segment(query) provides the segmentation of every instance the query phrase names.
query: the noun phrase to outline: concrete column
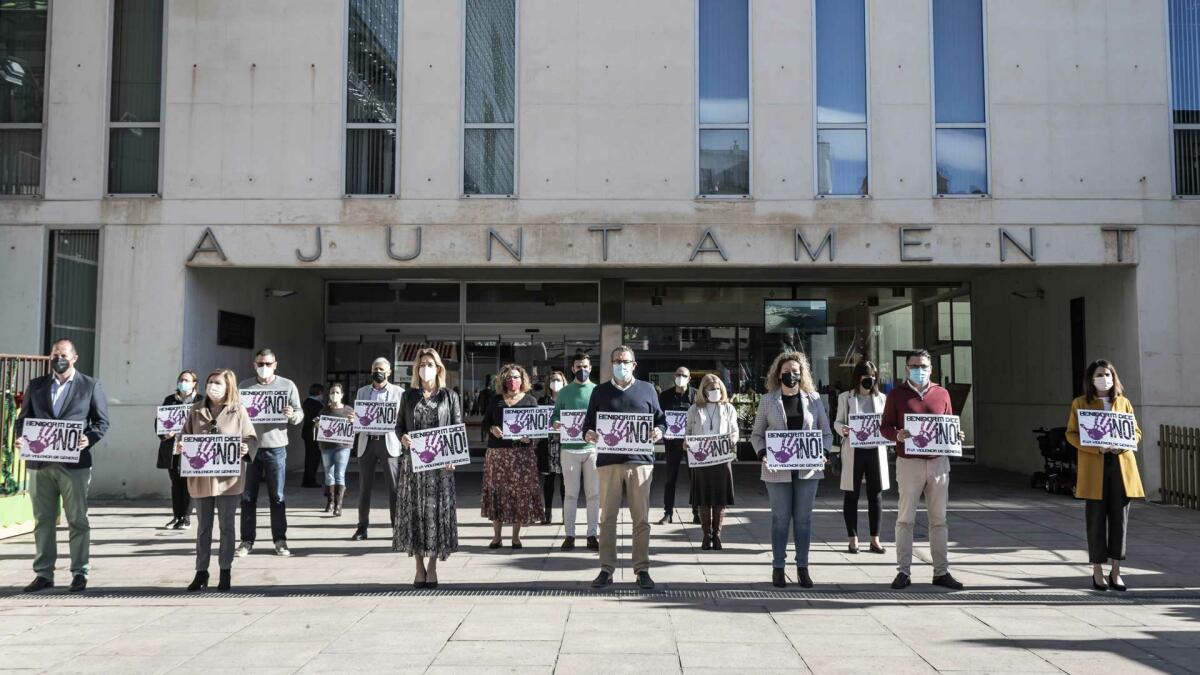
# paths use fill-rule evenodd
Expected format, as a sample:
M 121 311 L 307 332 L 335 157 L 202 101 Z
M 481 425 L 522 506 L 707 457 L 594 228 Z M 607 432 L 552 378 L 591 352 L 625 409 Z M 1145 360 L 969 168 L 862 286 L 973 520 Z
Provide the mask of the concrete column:
M 612 350 L 623 343 L 624 281 L 619 279 L 605 279 L 600 282 L 600 353 L 594 357 L 599 362 L 601 383 L 611 378 L 611 362 L 609 355 Z M 593 368 L 597 365 L 593 360 Z

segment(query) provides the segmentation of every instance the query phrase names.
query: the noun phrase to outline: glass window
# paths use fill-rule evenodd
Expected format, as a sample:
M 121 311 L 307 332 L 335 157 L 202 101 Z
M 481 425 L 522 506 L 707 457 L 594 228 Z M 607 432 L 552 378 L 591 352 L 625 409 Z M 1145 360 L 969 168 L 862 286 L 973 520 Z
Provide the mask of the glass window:
M 867 130 L 837 129 L 820 129 L 817 134 L 818 194 L 825 195 L 868 195 L 867 160 Z
M 396 193 L 396 150 L 398 134 L 398 105 L 399 9 L 398 0 L 350 0 L 347 47 L 347 78 L 345 192 L 350 195 L 390 195 Z
M 460 287 L 458 283 L 356 282 L 332 282 L 328 287 L 327 320 L 331 323 L 459 323 Z
M 44 104 L 48 0 L 28 0 L 20 2 L 0 2 L 0 195 L 37 195 L 40 189 L 43 108 Z
M 115 128 L 110 130 L 109 161 L 109 194 L 157 194 L 158 188 L 159 128 L 132 128 Z
M 516 44 L 516 0 L 467 0 L 465 23 L 464 132 L 463 193 L 467 195 L 497 195 L 510 196 L 515 194 Z
M 983 195 L 988 193 L 987 156 L 987 125 L 984 62 L 983 0 L 933 0 L 934 96 L 936 188 L 938 195 Z
M 857 0 L 816 0 L 815 17 L 817 104 L 817 123 L 865 123 L 867 119 L 866 92 L 866 49 L 865 4 Z
M 54 231 L 51 240 L 50 279 L 47 303 L 49 309 L 48 322 L 48 339 L 68 338 L 73 342 L 79 355 L 78 368 L 89 375 L 95 375 L 95 342 L 99 265 L 98 261 L 99 243 L 99 231 Z
M 546 283 L 468 283 L 466 317 L 468 323 L 596 323 L 599 319 L 599 289 L 596 284 Z
M 749 168 L 750 128 L 749 77 L 749 20 L 747 0 L 699 0 L 698 12 L 699 18 L 698 44 L 699 58 L 698 94 L 699 124 L 699 164 L 698 193 L 703 196 L 744 196 L 750 193 Z
M 1200 0 L 1169 0 L 1170 47 L 1172 100 L 1172 118 L 1174 126 L 1175 194 L 1182 196 L 1200 196 Z
M 163 20 L 164 14 L 163 0 L 115 0 L 114 10 L 108 177 L 108 193 L 113 194 L 155 194 L 159 192 L 158 179 L 162 65 Z

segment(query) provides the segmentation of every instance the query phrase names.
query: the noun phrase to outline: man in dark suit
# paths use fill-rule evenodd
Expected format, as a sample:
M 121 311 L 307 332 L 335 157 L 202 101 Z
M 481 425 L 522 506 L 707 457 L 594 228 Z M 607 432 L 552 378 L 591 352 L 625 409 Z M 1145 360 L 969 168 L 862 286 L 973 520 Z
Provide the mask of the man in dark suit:
M 20 436 L 26 419 L 50 419 L 84 421 L 84 432 L 79 441 L 81 452 L 78 463 L 44 462 L 28 461 L 28 490 L 34 514 L 35 555 L 33 566 L 36 577 L 24 590 L 34 592 L 53 587 L 57 552 L 56 529 L 60 497 L 68 524 L 72 580 L 69 588 L 73 593 L 86 590 L 89 564 L 90 528 L 87 511 L 87 493 L 92 474 L 92 447 L 102 439 L 109 427 L 106 401 L 100 382 L 74 369 L 78 356 L 72 341 L 60 338 L 51 346 L 50 359 L 53 373 L 32 379 L 26 388 L 24 402 L 15 426 L 18 452 L 25 443 Z

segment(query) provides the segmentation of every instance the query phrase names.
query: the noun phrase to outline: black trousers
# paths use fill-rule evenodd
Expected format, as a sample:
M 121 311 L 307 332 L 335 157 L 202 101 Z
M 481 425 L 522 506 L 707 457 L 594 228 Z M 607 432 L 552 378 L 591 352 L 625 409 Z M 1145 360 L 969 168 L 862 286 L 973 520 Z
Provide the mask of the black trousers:
M 676 498 L 676 488 L 680 471 L 680 466 L 686 456 L 686 452 L 683 448 L 683 439 L 668 439 L 664 441 L 665 447 L 665 464 L 664 509 L 667 514 L 673 514 Z M 693 513 L 696 514 L 696 509 L 692 509 Z
M 377 465 L 382 464 L 383 479 L 388 501 L 390 522 L 394 523 L 396 515 L 397 486 L 401 476 L 401 457 L 392 457 L 387 453 L 386 444 L 382 437 L 369 438 L 358 460 L 359 484 L 358 527 L 368 527 L 372 493 Z
M 322 458 L 320 449 L 314 438 L 304 438 L 305 446 L 305 455 L 302 482 L 302 486 L 313 486 L 317 485 L 317 475 L 318 471 L 322 465 Z
M 191 508 L 191 499 L 187 484 L 187 479 L 181 476 L 177 462 L 167 470 L 171 483 L 171 495 L 173 516 L 177 519 L 189 516 Z
M 543 493 L 543 499 L 545 507 L 545 512 L 548 518 L 552 511 L 553 498 L 555 485 L 557 481 L 560 503 L 564 501 L 565 497 L 565 484 L 563 480 L 562 474 L 549 472 L 541 474 Z
M 853 460 L 847 464 L 844 450 L 842 471 L 851 471 L 851 482 L 854 487 L 853 491 L 843 491 L 844 495 L 843 513 L 848 537 L 857 537 L 858 504 L 863 480 L 865 477 L 867 492 L 869 527 L 872 538 L 878 536 L 880 531 L 882 481 L 878 450 L 874 448 L 852 448 Z
M 1103 455 L 1104 461 L 1102 487 L 1102 498 L 1098 500 L 1086 500 L 1085 513 L 1089 555 L 1090 563 L 1101 564 L 1111 560 L 1124 560 L 1126 552 L 1126 533 L 1130 504 L 1130 500 L 1126 494 L 1118 457 L 1114 454 L 1108 453 Z

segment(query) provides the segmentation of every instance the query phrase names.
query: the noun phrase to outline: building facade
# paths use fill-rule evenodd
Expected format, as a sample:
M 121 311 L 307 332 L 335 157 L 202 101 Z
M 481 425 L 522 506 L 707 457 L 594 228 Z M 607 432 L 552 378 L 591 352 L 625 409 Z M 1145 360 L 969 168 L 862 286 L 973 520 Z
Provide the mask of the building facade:
M 602 356 L 623 341 L 638 349 L 639 376 L 659 381 L 680 365 L 718 374 L 738 393 L 761 389 L 765 366 L 783 348 L 803 349 L 824 391 L 849 387 L 850 366 L 865 355 L 892 381 L 908 348 L 926 346 L 963 415 L 974 462 L 1028 474 L 1042 465 L 1032 428 L 1063 425 L 1088 360 L 1115 360 L 1143 427 L 1142 473 L 1153 497 L 1159 484 L 1158 425 L 1196 423 L 1200 398 L 1185 380 L 1200 364 L 1200 55 L 1199 0 L 30 0 L 0 6 L 0 317 L 0 353 L 45 353 L 52 337 L 70 336 L 111 397 L 112 431 L 97 455 L 94 492 L 119 497 L 165 493 L 166 481 L 154 467 L 153 409 L 181 371 L 230 367 L 248 377 L 255 348 L 274 348 L 283 374 L 299 383 L 362 380 L 374 356 L 392 356 L 402 381 L 415 346 L 434 343 L 447 358 L 453 384 L 474 400 L 501 363 L 519 361 L 542 378 L 580 348 Z

